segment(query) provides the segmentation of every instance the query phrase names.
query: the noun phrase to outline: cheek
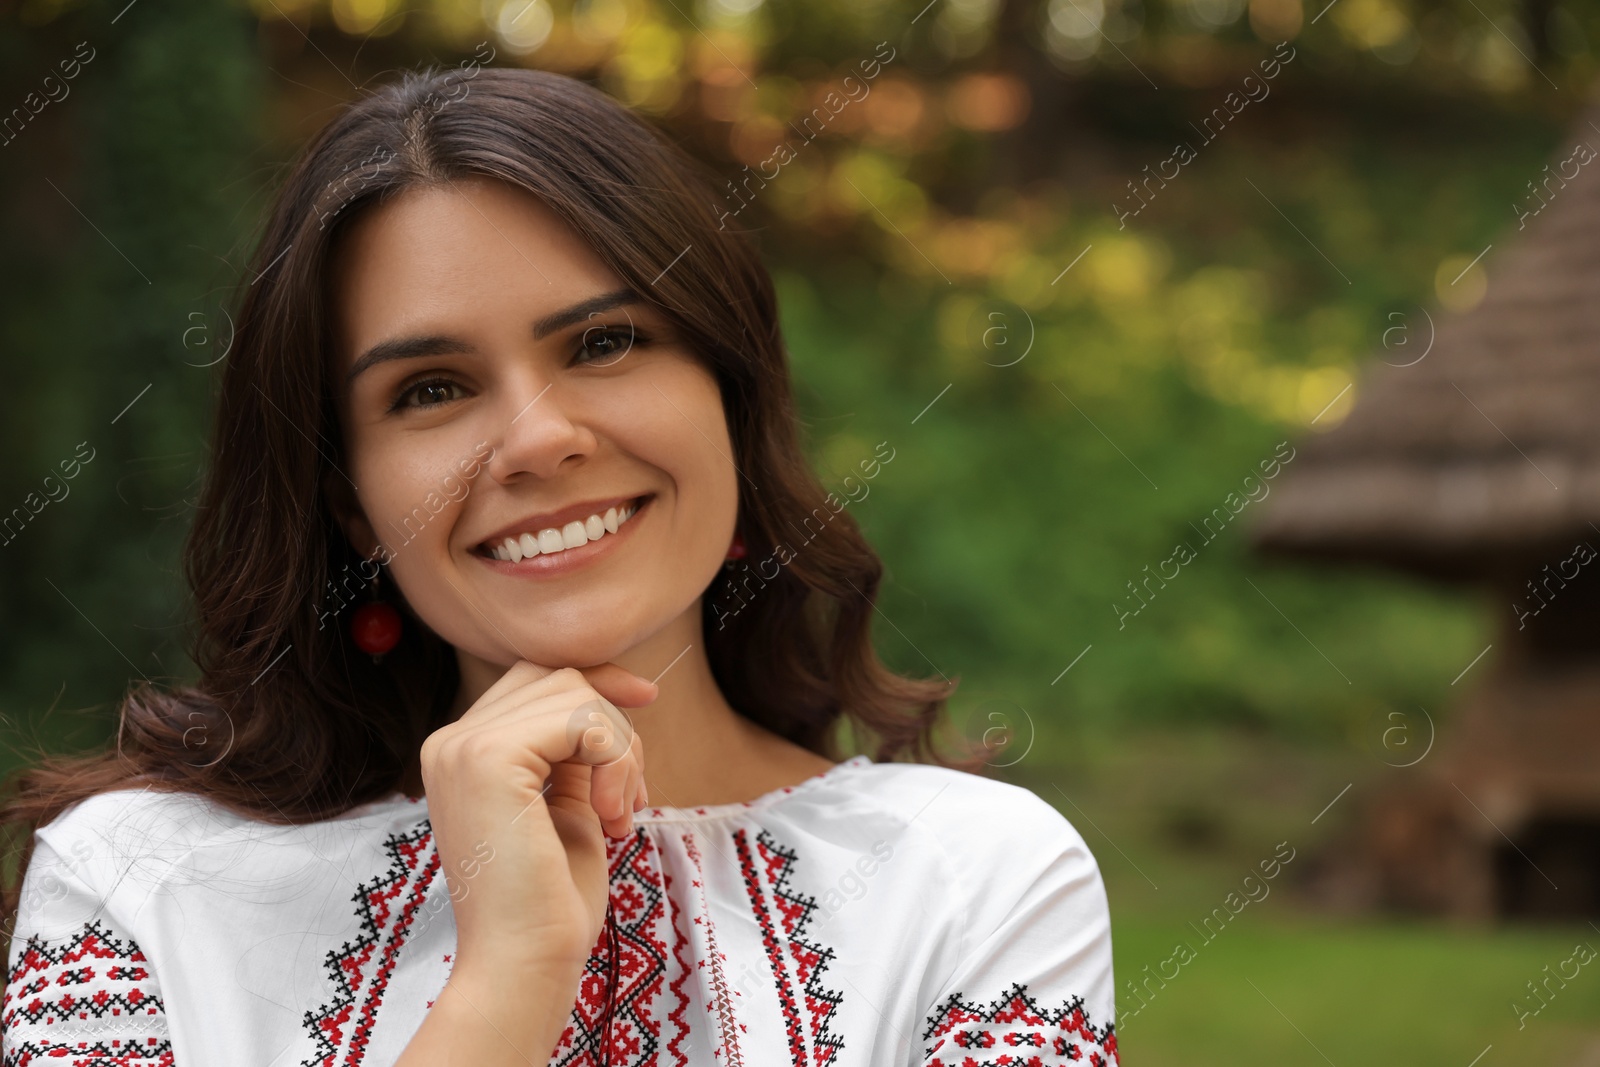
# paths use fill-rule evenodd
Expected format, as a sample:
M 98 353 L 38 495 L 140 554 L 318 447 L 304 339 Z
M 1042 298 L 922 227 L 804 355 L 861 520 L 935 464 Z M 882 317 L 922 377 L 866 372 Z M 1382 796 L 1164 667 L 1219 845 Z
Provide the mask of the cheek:
M 352 468 L 360 501 L 378 539 L 386 545 L 397 560 L 424 553 L 423 546 L 436 547 L 446 544 L 456 515 L 470 489 L 457 466 L 466 451 L 455 449 L 451 440 L 421 435 L 379 439 L 359 445 Z
M 626 402 L 617 404 L 611 423 L 616 444 L 625 453 L 664 473 L 671 496 L 659 515 L 669 521 L 671 534 L 698 560 L 701 554 L 720 563 L 733 532 L 742 477 L 733 462 L 734 451 L 717 383 L 711 373 L 695 364 L 666 365 L 632 390 Z

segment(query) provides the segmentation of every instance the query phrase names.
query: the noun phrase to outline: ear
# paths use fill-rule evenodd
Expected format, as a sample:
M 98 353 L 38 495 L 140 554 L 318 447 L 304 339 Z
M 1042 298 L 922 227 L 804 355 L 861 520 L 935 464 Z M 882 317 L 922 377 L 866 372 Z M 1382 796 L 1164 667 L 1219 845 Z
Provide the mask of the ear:
M 376 535 L 357 499 L 354 486 L 341 471 L 330 467 L 323 476 L 323 493 L 331 512 L 355 551 L 365 558 L 372 559 L 380 548 Z

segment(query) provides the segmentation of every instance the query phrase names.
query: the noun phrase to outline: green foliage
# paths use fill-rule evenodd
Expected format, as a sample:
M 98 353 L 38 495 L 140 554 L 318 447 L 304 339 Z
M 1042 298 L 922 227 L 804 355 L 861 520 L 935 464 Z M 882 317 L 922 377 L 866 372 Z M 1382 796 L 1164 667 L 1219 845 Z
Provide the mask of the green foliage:
M 1372 702 L 1433 703 L 1480 646 L 1483 626 L 1465 601 L 1380 575 L 1347 576 L 1300 570 L 1265 571 L 1248 553 L 1240 532 L 1254 503 L 1208 544 L 1191 525 L 1202 523 L 1291 434 L 1197 394 L 1171 366 L 1155 366 L 1126 397 L 1072 401 L 1046 384 L 1017 388 L 1020 367 L 992 368 L 953 387 L 919 416 L 949 380 L 926 366 L 933 308 L 886 303 L 861 286 L 816 284 L 790 271 L 781 278 L 786 327 L 807 405 L 820 468 L 844 471 L 886 439 L 897 454 L 853 509 L 889 566 L 878 636 L 884 654 L 905 671 L 964 677 L 957 713 L 1002 696 L 1026 708 L 1041 729 L 1040 759 L 1079 727 L 1105 728 L 1165 721 L 1222 721 L 1325 739 L 1344 734 L 1351 714 L 1369 715 Z M 1126 583 L 1147 577 L 1181 540 L 1195 547 L 1197 556 L 1171 582 L 1152 584 L 1148 608 L 1122 620 L 1112 604 L 1138 607 Z M 1088 645 L 1094 646 L 1066 676 L 1053 680 Z
M 258 147 L 262 73 L 251 47 L 252 21 L 227 5 L 137 5 L 121 15 L 99 6 L 71 13 L 42 29 L 0 25 L 0 49 L 14 55 L 27 39 L 31 62 L 10 67 L 5 97 L 18 100 L 84 41 L 94 54 L 69 83 L 71 91 L 6 144 L 4 246 L 14 254 L 3 259 L 4 348 L 19 400 L 0 429 L 8 462 L 0 473 L 0 499 L 7 514 L 56 495 L 1 548 L 3 710 L 16 729 L 10 741 L 27 749 L 96 744 L 108 735 L 114 704 L 130 678 L 183 676 L 185 592 L 176 572 L 178 548 L 190 518 L 186 503 L 205 458 L 212 361 L 227 338 L 219 291 L 236 277 L 229 265 L 248 188 L 248 155 Z M 70 481 L 60 477 L 80 441 L 92 457 Z M 22 723 L 55 712 L 38 733 Z M 63 711 L 94 708 L 87 718 Z

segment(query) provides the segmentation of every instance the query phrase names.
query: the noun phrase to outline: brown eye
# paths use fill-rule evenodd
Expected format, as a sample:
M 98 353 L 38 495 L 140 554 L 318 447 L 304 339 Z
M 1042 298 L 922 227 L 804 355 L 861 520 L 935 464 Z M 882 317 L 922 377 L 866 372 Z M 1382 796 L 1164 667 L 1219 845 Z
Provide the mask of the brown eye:
M 592 327 L 584 332 L 576 358 L 580 363 L 590 366 L 610 366 L 618 362 L 631 351 L 636 344 L 643 342 L 645 338 L 630 326 L 626 327 Z
M 391 412 L 407 407 L 424 408 L 442 405 L 458 397 L 451 395 L 451 391 L 460 389 L 459 383 L 449 379 L 435 378 L 415 383 L 401 391 L 390 408 Z M 406 402 L 411 396 L 416 396 L 419 402 L 414 404 Z

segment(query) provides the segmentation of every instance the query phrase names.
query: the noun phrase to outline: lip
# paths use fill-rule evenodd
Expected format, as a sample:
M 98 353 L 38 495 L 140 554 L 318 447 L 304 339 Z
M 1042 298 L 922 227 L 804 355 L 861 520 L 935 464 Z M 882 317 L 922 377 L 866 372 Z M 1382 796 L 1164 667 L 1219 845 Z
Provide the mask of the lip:
M 586 520 L 590 515 L 602 515 L 611 507 L 621 508 L 637 500 L 641 505 L 654 495 L 647 493 L 578 502 L 558 510 L 526 517 L 493 532 L 478 542 L 472 549 L 474 553 L 482 555 L 488 546 L 502 544 L 507 538 L 517 538 L 523 533 L 531 533 L 536 537 L 541 530 L 551 528 L 559 530 L 569 522 Z
M 632 532 L 655 499 L 655 494 L 648 493 L 641 496 L 615 498 L 601 503 L 598 511 L 603 513 L 606 508 L 637 502 L 635 513 L 613 533 L 581 546 L 556 553 L 525 557 L 519 561 L 501 560 L 485 553 L 481 544 L 471 551 L 472 558 L 506 576 L 528 578 L 552 576 L 567 573 L 612 553 L 623 542 L 631 537 Z M 506 527 L 504 533 L 493 535 L 497 539 L 553 527 L 559 529 L 564 522 L 577 521 L 596 513 L 593 502 L 586 502 L 546 514 L 555 518 L 537 517 Z

